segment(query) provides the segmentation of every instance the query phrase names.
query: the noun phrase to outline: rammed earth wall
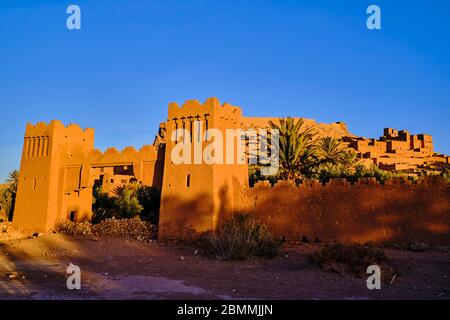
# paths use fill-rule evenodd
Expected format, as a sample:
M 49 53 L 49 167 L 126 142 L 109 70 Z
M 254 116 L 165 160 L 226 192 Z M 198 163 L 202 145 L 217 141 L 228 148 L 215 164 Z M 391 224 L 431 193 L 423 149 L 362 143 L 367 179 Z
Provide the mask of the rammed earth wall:
M 254 213 L 258 219 L 267 224 L 273 235 L 290 240 L 299 240 L 305 236 L 310 240 L 319 239 L 325 241 L 362 242 L 405 242 L 414 241 L 438 244 L 450 244 L 450 184 L 445 184 L 442 180 L 429 178 L 414 185 L 409 181 L 391 180 L 383 184 L 371 179 L 360 180 L 353 185 L 344 180 L 336 179 L 325 185 L 315 182 L 308 182 L 298 186 L 282 180 L 273 186 L 266 182 L 257 183 L 253 188 L 243 188 L 238 202 L 240 206 L 239 211 Z

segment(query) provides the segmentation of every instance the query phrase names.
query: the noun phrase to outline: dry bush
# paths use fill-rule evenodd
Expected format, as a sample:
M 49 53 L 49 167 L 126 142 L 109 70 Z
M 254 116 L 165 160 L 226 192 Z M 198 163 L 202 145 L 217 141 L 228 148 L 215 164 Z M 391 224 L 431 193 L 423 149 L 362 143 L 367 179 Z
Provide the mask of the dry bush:
M 9 221 L 8 220 L 8 216 L 6 212 L 1 207 L 0 209 L 0 223 L 5 222 Z
M 418 252 L 422 252 L 430 250 L 435 248 L 430 244 L 428 243 L 420 242 L 413 241 L 411 242 L 389 243 L 385 243 L 384 246 L 386 248 L 390 248 L 407 251 Z
M 22 239 L 27 237 L 27 235 L 17 230 L 16 230 L 12 227 L 10 222 L 0 222 L 0 241 L 8 241 Z
M 349 244 L 334 243 L 332 244 L 326 244 L 320 249 L 314 253 L 308 256 L 308 260 L 315 265 L 325 270 L 337 272 L 344 272 L 359 276 L 367 275 L 367 267 L 371 265 L 378 265 L 382 271 L 382 279 L 389 281 L 396 272 L 392 266 L 390 260 L 382 250 L 371 245 Z
M 209 234 L 206 238 L 203 239 L 202 244 L 208 253 L 212 254 L 222 259 L 229 260 L 243 260 L 252 256 L 259 256 L 271 258 L 278 254 L 282 242 L 274 240 L 268 231 L 267 226 L 258 222 L 253 215 L 243 214 L 238 214 L 225 221 L 216 233 Z

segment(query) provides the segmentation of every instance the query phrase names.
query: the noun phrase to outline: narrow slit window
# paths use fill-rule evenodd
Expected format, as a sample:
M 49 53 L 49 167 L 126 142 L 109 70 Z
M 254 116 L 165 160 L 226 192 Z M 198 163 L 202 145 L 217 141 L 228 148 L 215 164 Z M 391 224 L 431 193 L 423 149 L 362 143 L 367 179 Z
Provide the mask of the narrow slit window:
M 183 144 L 185 142 L 185 138 L 186 124 L 183 118 L 182 123 L 182 140 Z
M 190 174 L 188 174 L 186 180 L 186 186 L 189 187 L 190 187 Z
M 178 122 L 177 124 L 176 120 L 174 120 L 175 124 L 175 145 L 178 141 Z
M 30 155 L 30 140 L 27 136 L 27 138 L 25 138 L 25 153 L 28 158 Z

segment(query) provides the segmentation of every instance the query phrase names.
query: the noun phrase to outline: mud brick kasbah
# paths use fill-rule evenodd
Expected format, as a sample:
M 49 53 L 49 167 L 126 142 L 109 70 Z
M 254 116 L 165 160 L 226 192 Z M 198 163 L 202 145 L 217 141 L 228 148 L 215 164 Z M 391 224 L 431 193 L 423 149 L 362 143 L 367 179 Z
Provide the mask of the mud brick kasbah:
M 171 141 L 172 132 L 177 129 L 193 130 L 193 122 L 200 121 L 203 131 L 212 128 L 221 130 L 234 129 L 267 128 L 270 120 L 278 122 L 278 118 L 243 117 L 241 108 L 225 103 L 221 105 L 217 98 L 209 98 L 203 104 L 196 100 L 186 101 L 182 107 L 175 103 L 169 103 L 167 121 L 162 123 L 154 142 L 137 150 L 130 146 L 121 151 L 111 147 L 104 152 L 94 149 L 94 129 L 83 129 L 73 124 L 66 126 L 58 121 L 26 126 L 13 225 L 19 229 L 36 232 L 48 232 L 64 220 L 85 221 L 91 218 L 93 188 L 98 186 L 108 193 L 116 187 L 134 181 L 159 188 L 161 192 L 159 239 L 182 238 L 216 229 L 220 221 L 236 212 L 253 212 L 266 223 L 275 236 L 295 241 L 305 236 L 313 239 L 362 242 L 369 241 L 411 240 L 444 243 L 450 243 L 450 187 L 438 177 L 430 176 L 415 185 L 408 180 L 393 179 L 381 185 L 375 179 L 363 179 L 352 184 L 342 179 L 334 179 L 324 186 L 316 181 L 308 181 L 298 186 L 282 180 L 273 186 L 262 181 L 253 187 L 248 187 L 248 164 L 173 164 L 170 154 L 175 142 Z M 386 128 L 381 139 L 368 139 L 355 136 L 349 132 L 345 123 L 339 122 L 326 124 L 303 118 L 305 127 L 313 127 L 319 136 L 330 136 L 340 138 L 355 150 L 363 163 L 379 165 L 380 169 L 412 172 L 449 166 L 449 156 L 436 153 L 433 148 L 432 137 L 426 134 L 411 135 L 408 131 Z

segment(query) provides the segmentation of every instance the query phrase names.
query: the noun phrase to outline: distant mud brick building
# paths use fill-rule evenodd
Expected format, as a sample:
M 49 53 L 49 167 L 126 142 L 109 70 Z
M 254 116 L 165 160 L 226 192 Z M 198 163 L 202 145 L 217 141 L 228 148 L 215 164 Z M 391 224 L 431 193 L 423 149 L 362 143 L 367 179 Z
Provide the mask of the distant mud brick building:
M 111 147 L 104 152 L 94 149 L 94 129 L 83 129 L 76 125 L 64 126 L 60 121 L 53 121 L 48 124 L 27 125 L 24 141 L 18 189 L 13 224 L 20 229 L 42 232 L 50 231 L 59 223 L 65 220 L 80 221 L 90 220 L 92 213 L 92 197 L 94 189 L 98 188 L 111 195 L 116 187 L 135 182 L 158 188 L 161 192 L 159 238 L 187 238 L 202 232 L 215 230 L 221 221 L 236 212 L 243 210 L 257 211 L 281 235 L 292 230 L 289 226 L 298 220 L 282 221 L 282 214 L 274 218 L 280 211 L 289 208 L 294 212 L 302 208 L 296 199 L 301 199 L 310 185 L 320 189 L 320 193 L 332 189 L 336 182 L 325 189 L 313 182 L 307 183 L 301 188 L 289 187 L 285 190 L 281 181 L 275 189 L 248 188 L 248 162 L 237 151 L 242 141 L 241 131 L 269 128 L 269 121 L 278 122 L 279 118 L 256 118 L 243 116 L 240 108 L 226 103 L 221 105 L 217 98 L 209 98 L 203 104 L 196 100 L 189 100 L 181 106 L 175 103 L 169 103 L 167 120 L 160 124 L 158 134 L 153 144 L 145 146 L 139 150 L 129 147 L 121 151 Z M 360 158 L 368 164 L 375 164 L 387 170 L 417 170 L 449 165 L 449 157 L 434 153 L 431 135 L 415 135 L 389 128 L 385 129 L 383 137 L 377 140 L 358 137 L 349 132 L 345 123 L 337 122 L 329 124 L 319 123 L 311 119 L 303 119 L 305 127 L 315 128 L 316 138 L 330 136 L 341 139 L 357 152 Z M 218 138 L 208 129 L 214 129 L 231 144 L 223 143 L 213 152 L 206 152 Z M 264 206 L 274 211 L 268 218 L 261 213 Z M 295 199 L 288 203 L 282 199 L 286 194 L 295 194 Z M 271 190 L 275 190 L 279 198 L 267 198 Z M 223 161 L 218 163 L 215 158 L 218 152 L 224 155 Z M 254 190 L 260 190 L 262 196 L 270 200 L 266 204 Z M 186 150 L 181 143 L 186 141 L 190 143 Z M 444 204 L 439 212 L 447 210 Z M 319 210 L 335 210 L 328 207 Z M 230 145 L 234 152 L 227 150 Z M 235 130 L 229 135 L 229 129 Z M 290 219 L 294 216 L 284 216 Z M 367 186 L 360 186 L 358 190 Z
M 449 167 L 449 157 L 445 155 L 435 153 L 431 135 L 423 134 L 411 135 L 408 131 L 404 130 L 399 131 L 392 128 L 385 128 L 383 136 L 378 140 L 359 137 L 343 137 L 343 140 L 347 142 L 349 146 L 357 151 L 360 158 L 365 160 L 365 164 L 375 164 L 381 169 L 391 171 L 404 171 L 414 173 L 422 169 L 431 170 L 435 168 Z

